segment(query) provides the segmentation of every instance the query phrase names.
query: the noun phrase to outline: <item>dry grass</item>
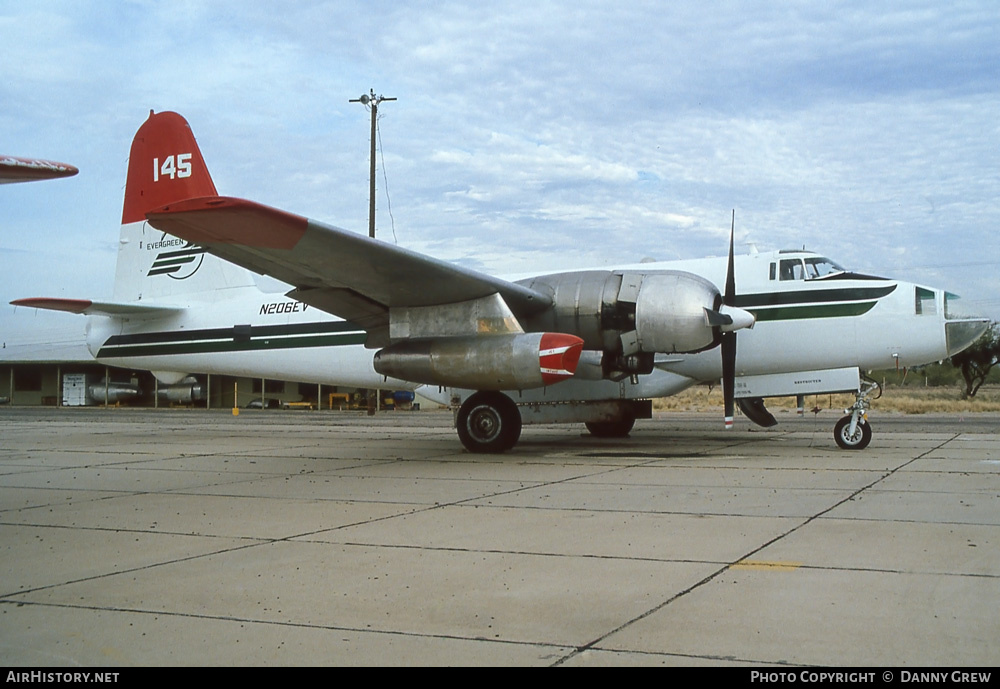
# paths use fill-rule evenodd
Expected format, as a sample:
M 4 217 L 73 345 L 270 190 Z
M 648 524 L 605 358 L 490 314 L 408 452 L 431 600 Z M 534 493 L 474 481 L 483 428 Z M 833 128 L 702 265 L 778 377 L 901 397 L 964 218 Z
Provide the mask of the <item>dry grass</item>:
M 962 398 L 962 390 L 957 387 L 901 387 L 889 386 L 883 390 L 882 397 L 873 402 L 873 409 L 911 414 L 942 413 L 1000 412 L 1000 386 L 982 387 L 974 399 L 967 400 Z M 653 402 L 654 409 L 660 411 L 692 411 L 707 412 L 720 410 L 723 405 L 721 388 L 717 386 L 710 389 L 704 386 L 697 386 L 672 397 L 657 399 Z M 805 397 L 805 409 L 844 410 L 854 402 L 854 396 L 845 394 L 830 395 L 811 395 Z M 772 411 L 795 408 L 795 397 L 766 399 L 766 406 Z

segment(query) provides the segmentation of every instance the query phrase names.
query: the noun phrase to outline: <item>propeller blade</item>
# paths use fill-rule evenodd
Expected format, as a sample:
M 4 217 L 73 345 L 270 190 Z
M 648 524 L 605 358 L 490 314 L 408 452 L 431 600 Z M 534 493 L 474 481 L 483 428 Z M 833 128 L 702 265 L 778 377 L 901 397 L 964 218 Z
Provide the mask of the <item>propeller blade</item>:
M 735 306 L 735 293 L 736 289 L 735 284 L 734 257 L 734 238 L 735 216 L 735 210 L 733 210 L 729 249 L 727 275 L 723 303 L 728 306 Z
M 734 419 L 735 393 L 736 332 L 726 332 L 722 334 L 721 348 L 723 369 L 722 374 L 724 401 L 725 427 L 728 431 L 733 427 Z
M 734 420 L 736 352 L 736 334 L 735 330 L 723 331 L 721 337 L 722 377 L 724 400 L 725 427 L 727 430 L 732 428 Z M 723 300 L 724 305 L 728 307 L 734 307 L 736 293 L 734 259 L 734 242 L 735 212 L 734 208 L 732 218 L 726 282 Z M 751 319 L 750 325 L 754 324 Z

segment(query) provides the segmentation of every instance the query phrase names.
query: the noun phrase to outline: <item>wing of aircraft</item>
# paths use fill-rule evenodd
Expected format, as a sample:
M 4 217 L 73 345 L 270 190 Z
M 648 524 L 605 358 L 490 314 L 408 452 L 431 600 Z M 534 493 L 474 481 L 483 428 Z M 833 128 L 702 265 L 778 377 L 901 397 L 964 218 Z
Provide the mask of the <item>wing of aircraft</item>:
M 0 156 L 0 184 L 25 182 L 59 178 L 72 176 L 78 174 L 78 169 L 71 165 L 63 163 L 39 159 L 12 157 L 14 156 Z
M 390 309 L 436 306 L 476 300 L 498 294 L 517 316 L 533 315 L 551 306 L 551 299 L 541 292 L 412 252 L 392 245 L 246 200 L 219 196 L 184 200 L 147 212 L 150 225 L 201 246 L 213 254 L 258 273 L 265 274 L 296 287 L 289 296 L 360 325 L 368 332 L 367 347 L 376 348 L 389 345 Z

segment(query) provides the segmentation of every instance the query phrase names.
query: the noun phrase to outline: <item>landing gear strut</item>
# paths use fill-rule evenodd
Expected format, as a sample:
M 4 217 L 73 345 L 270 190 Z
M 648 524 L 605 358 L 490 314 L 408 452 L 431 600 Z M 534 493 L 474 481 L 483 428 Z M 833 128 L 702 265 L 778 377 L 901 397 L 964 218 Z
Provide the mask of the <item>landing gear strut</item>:
M 853 406 L 844 411 L 847 415 L 839 420 L 835 426 L 834 437 L 837 444 L 840 448 L 848 450 L 861 450 L 868 446 L 872 437 L 872 429 L 867 420 L 867 412 L 871 405 L 871 401 L 881 396 L 881 388 L 877 382 L 869 378 L 863 378 Z

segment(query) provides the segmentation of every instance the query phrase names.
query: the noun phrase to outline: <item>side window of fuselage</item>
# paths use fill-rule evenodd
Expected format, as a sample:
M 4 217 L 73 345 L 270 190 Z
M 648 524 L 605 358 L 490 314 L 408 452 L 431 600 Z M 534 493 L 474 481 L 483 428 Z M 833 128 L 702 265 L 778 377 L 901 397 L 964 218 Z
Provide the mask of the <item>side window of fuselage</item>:
M 780 280 L 803 280 L 805 276 L 803 265 L 800 259 L 785 259 L 780 261 Z
M 933 315 L 937 313 L 935 293 L 931 290 L 917 286 L 915 289 L 915 313 L 919 315 Z

